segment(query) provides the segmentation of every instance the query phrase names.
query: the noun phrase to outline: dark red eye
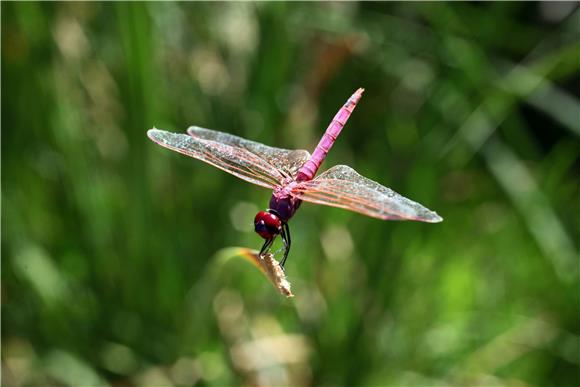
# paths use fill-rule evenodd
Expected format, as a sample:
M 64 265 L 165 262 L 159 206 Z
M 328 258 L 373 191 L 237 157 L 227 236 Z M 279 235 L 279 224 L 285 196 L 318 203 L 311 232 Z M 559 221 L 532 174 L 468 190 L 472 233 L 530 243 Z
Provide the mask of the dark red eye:
M 270 239 L 277 235 L 281 232 L 281 222 L 279 218 L 275 215 L 271 213 L 264 211 L 260 211 L 256 216 L 254 222 L 255 226 L 255 230 L 262 238 L 266 239 Z

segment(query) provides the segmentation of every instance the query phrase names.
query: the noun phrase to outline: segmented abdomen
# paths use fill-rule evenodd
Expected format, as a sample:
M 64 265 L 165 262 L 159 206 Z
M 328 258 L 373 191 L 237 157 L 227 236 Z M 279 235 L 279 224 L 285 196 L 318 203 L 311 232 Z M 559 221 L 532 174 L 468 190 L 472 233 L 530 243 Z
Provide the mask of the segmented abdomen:
M 320 141 L 309 160 L 305 163 L 299 171 L 296 178 L 297 181 L 305 181 L 312 180 L 323 161 L 349 118 L 361 97 L 365 89 L 359 88 L 348 100 L 342 108 L 337 113 L 326 130 Z

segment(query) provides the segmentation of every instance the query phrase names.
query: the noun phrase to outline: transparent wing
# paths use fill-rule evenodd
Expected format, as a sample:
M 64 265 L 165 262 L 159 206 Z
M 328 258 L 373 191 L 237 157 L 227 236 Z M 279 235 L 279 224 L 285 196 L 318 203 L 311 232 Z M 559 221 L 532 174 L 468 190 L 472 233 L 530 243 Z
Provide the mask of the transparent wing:
M 292 194 L 302 200 L 310 202 L 342 208 L 361 213 L 365 215 L 386 220 L 414 220 L 434 223 L 442 221 L 441 217 L 434 212 L 415 202 L 402 196 L 394 191 L 358 174 L 354 169 L 344 165 L 339 165 L 331 168 L 313 180 L 300 183 L 293 188 Z
M 268 188 L 273 188 L 281 183 L 284 178 L 283 174 L 273 165 L 257 155 L 242 147 L 231 145 L 230 144 L 192 136 L 187 134 L 180 134 L 172 133 L 153 128 L 147 132 L 149 138 L 160 145 L 164 147 L 194 158 L 201 160 L 249 182 Z
M 310 157 L 310 153 L 305 150 L 290 150 L 272 147 L 256 142 L 252 141 L 233 135 L 226 133 L 198 127 L 192 126 L 187 131 L 190 136 L 201 139 L 213 141 L 231 146 L 245 149 L 253 153 L 266 161 L 280 171 L 294 178 L 301 167 Z

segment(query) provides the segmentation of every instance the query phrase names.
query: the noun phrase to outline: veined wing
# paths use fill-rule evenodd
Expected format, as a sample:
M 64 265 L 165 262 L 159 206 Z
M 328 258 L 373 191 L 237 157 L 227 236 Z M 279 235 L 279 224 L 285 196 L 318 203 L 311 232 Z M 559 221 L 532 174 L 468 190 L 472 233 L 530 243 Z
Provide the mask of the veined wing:
M 213 141 L 231 146 L 245 149 L 260 157 L 280 171 L 285 174 L 295 178 L 298 171 L 302 166 L 310 157 L 310 153 L 305 150 L 291 150 L 267 146 L 263 144 L 245 139 L 231 134 L 193 126 L 187 129 L 189 135 L 195 138 Z
M 281 183 L 284 178 L 282 174 L 276 167 L 257 155 L 240 146 L 235 146 L 230 144 L 192 136 L 187 134 L 182 134 L 172 133 L 153 128 L 147 132 L 149 138 L 160 145 L 164 147 L 194 158 L 201 160 L 240 178 L 255 184 L 272 189 Z
M 439 215 L 418 203 L 404 197 L 394 191 L 358 174 L 355 170 L 345 165 L 337 165 L 326 171 L 313 180 L 299 183 L 291 192 L 298 198 L 305 201 L 342 208 L 361 213 L 368 216 L 386 220 L 414 220 L 435 223 L 443 220 Z

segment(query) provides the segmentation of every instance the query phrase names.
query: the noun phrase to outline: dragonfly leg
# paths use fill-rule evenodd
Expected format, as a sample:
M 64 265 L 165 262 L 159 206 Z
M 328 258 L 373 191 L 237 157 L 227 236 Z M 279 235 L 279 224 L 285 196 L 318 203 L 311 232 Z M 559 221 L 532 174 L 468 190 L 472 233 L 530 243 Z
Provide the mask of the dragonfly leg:
M 273 243 L 273 242 L 275 238 L 271 238 L 266 240 L 261 249 L 259 255 L 260 257 L 263 256 L 263 255 Z
M 282 226 L 282 231 L 281 235 L 283 242 L 285 246 L 285 250 L 283 258 L 280 264 L 280 265 L 283 269 L 289 253 L 291 245 L 291 240 L 289 228 L 288 224 L 284 222 Z

